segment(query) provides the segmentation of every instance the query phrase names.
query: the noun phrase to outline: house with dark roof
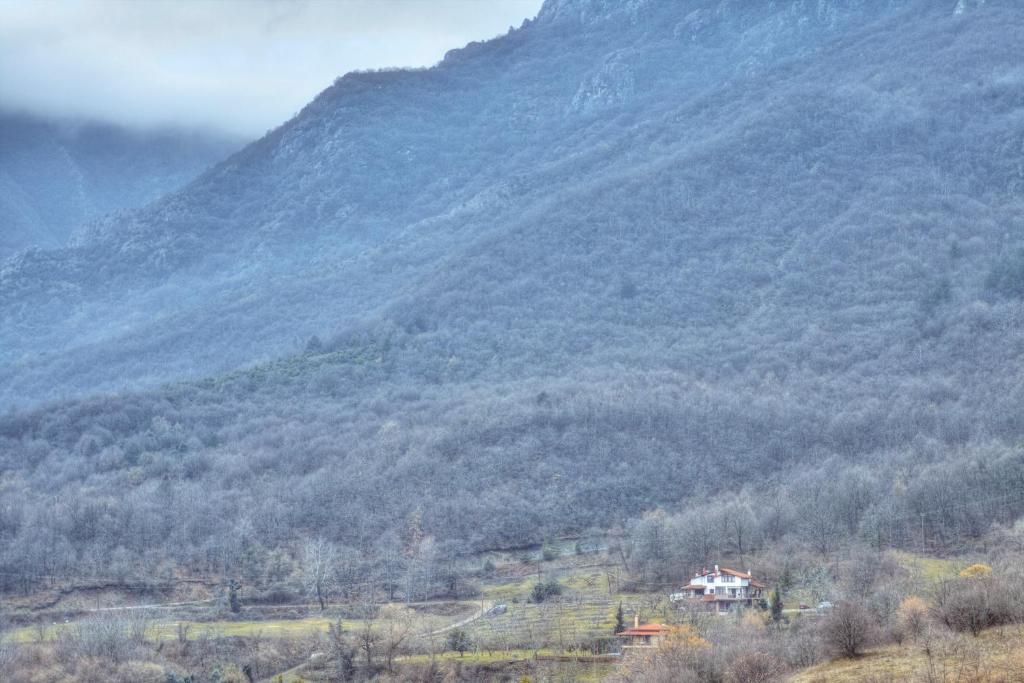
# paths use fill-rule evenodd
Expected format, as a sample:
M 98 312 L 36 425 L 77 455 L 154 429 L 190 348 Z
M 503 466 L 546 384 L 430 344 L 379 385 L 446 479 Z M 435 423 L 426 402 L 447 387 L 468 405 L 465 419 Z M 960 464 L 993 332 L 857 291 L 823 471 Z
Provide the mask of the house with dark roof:
M 708 611 L 719 613 L 728 613 L 740 607 L 751 607 L 760 605 L 767 595 L 767 586 L 753 577 L 750 571 L 743 572 L 715 565 L 713 571 L 704 570 L 695 574 L 688 584 L 669 596 L 670 600 L 681 606 L 699 605 Z

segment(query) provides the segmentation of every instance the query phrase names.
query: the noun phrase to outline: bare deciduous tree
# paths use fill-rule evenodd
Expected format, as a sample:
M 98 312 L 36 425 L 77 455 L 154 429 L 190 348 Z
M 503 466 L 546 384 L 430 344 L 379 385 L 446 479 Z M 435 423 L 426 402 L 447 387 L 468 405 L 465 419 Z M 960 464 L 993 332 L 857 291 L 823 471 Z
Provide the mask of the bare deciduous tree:
M 317 600 L 321 610 L 325 609 L 331 591 L 335 583 L 335 570 L 334 563 L 337 552 L 333 544 L 321 538 L 306 541 L 303 550 L 302 569 L 303 579 L 307 592 Z
M 384 660 L 384 664 L 389 672 L 394 672 L 394 660 L 412 634 L 413 626 L 416 622 L 414 615 L 408 610 L 393 605 L 382 609 L 378 614 L 380 642 L 380 647 Z

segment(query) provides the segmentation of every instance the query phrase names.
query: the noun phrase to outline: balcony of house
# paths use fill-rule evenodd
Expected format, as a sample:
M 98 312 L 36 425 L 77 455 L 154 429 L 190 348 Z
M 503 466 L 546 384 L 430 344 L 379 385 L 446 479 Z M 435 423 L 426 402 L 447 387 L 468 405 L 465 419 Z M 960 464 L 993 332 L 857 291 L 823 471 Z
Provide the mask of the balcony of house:
M 760 598 L 759 591 L 752 590 L 744 587 L 736 588 L 715 587 L 712 591 L 706 591 L 704 596 L 713 595 L 715 600 L 746 600 L 755 599 Z

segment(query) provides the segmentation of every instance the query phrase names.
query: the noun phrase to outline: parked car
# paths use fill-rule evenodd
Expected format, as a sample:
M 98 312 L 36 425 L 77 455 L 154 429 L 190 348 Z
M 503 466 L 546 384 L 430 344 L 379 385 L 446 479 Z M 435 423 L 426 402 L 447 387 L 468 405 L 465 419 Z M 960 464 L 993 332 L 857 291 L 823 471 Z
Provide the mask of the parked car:
M 817 607 L 817 611 L 820 613 L 825 612 L 833 608 L 833 603 L 829 601 L 820 601 Z

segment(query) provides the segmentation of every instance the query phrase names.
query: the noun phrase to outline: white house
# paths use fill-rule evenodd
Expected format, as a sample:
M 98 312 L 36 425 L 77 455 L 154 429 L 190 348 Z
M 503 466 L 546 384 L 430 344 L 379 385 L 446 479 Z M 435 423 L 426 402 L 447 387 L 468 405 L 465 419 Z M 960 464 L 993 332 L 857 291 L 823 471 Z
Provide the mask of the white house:
M 704 570 L 696 574 L 689 584 L 669 596 L 673 603 L 699 603 L 709 611 L 720 613 L 730 612 L 740 606 L 749 607 L 759 603 L 765 598 L 767 587 L 762 583 L 754 579 L 749 570 L 745 573 L 715 565 L 713 571 Z

